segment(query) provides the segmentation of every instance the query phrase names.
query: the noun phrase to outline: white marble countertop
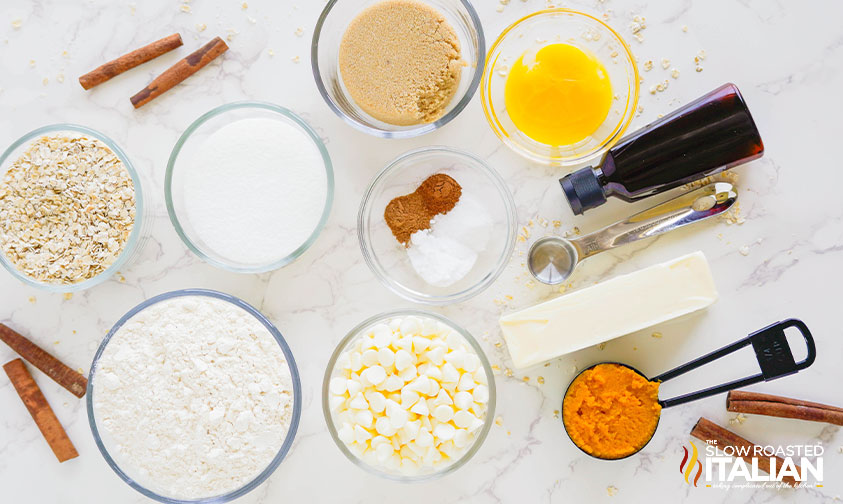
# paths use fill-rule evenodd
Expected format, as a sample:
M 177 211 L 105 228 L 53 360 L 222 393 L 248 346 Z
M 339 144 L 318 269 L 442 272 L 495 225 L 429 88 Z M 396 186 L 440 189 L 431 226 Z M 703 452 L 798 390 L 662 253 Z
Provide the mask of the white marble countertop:
M 651 203 L 630 205 L 614 201 L 582 217 L 573 217 L 556 182 L 559 171 L 527 163 L 503 147 L 485 123 L 478 95 L 458 118 L 441 130 L 413 140 L 385 141 L 353 130 L 327 109 L 313 83 L 309 61 L 311 32 L 324 2 L 300 0 L 250 0 L 246 9 L 236 0 L 136 1 L 4 0 L 0 9 L 0 144 L 7 145 L 27 131 L 51 122 L 76 122 L 98 129 L 117 141 L 146 176 L 153 213 L 152 237 L 138 259 L 118 277 L 69 299 L 23 286 L 3 271 L 0 275 L 0 320 L 31 336 L 67 363 L 87 371 L 98 342 L 124 312 L 151 295 L 186 287 L 214 288 L 241 297 L 261 309 L 276 323 L 292 348 L 302 375 L 304 405 L 301 426 L 291 453 L 268 481 L 238 502 L 612 502 L 672 501 L 709 502 L 828 502 L 843 493 L 843 435 L 838 427 L 755 416 L 731 428 L 759 444 L 824 443 L 825 487 L 795 490 L 694 488 L 687 485 L 677 470 L 691 428 L 700 415 L 729 426 L 724 397 L 714 397 L 664 412 L 657 435 L 641 454 L 618 462 L 597 461 L 582 454 L 567 437 L 554 413 L 576 368 L 601 360 L 621 360 L 654 375 L 783 318 L 801 317 L 816 336 L 819 356 L 812 369 L 753 389 L 828 403 L 841 403 L 843 330 L 833 311 L 839 309 L 843 279 L 843 173 L 835 156 L 843 81 L 843 4 L 833 0 L 810 2 L 729 1 L 568 1 L 563 4 L 599 15 L 609 11 L 609 21 L 627 38 L 639 59 L 657 62 L 645 76 L 636 128 L 727 81 L 737 83 L 749 103 L 767 148 L 765 158 L 738 168 L 743 225 L 711 222 L 592 259 L 573 278 L 574 288 L 697 250 L 707 254 L 722 298 L 704 312 L 555 360 L 547 367 L 497 376 L 499 419 L 476 457 L 460 471 L 435 482 L 407 486 L 377 479 L 350 464 L 329 439 L 319 403 L 322 373 L 335 344 L 355 323 L 378 312 L 410 305 L 379 284 L 361 258 L 355 231 L 355 217 L 362 191 L 379 168 L 403 151 L 429 144 L 447 144 L 478 154 L 504 175 L 517 200 L 520 226 L 532 224 L 530 240 L 520 243 L 508 269 L 490 289 L 469 302 L 439 310 L 478 335 L 491 360 L 503 370 L 511 365 L 496 325 L 499 313 L 557 295 L 553 289 L 528 285 L 522 254 L 529 241 L 546 232 L 539 219 L 561 220 L 563 230 L 591 231 Z M 175 234 L 163 206 L 163 176 L 170 150 L 185 126 L 211 107 L 241 99 L 260 99 L 287 106 L 304 116 L 325 139 L 336 170 L 337 192 L 329 223 L 315 245 L 295 263 L 270 275 L 238 275 L 216 270 L 192 255 Z M 93 443 L 83 403 L 36 371 L 32 372 L 80 452 L 80 458 L 58 465 L 5 376 L 0 379 L 0 486 L 4 502 L 51 503 L 145 502 L 109 469 Z M 213 36 L 231 33 L 231 49 L 224 57 L 141 110 L 134 110 L 127 99 L 167 66 Z M 184 47 L 86 93 L 76 77 L 108 59 L 175 31 L 183 33 Z M 490 44 L 507 24 L 546 5 L 545 0 L 475 0 Z M 664 387 L 667 395 L 755 371 L 750 350 L 734 358 Z M 665 57 L 682 73 L 663 93 L 649 94 L 649 86 L 670 77 L 658 62 Z M 629 24 L 635 14 L 647 17 L 643 43 L 632 39 Z M 694 55 L 705 50 L 702 72 L 694 72 Z M 0 362 L 15 356 L 0 344 Z

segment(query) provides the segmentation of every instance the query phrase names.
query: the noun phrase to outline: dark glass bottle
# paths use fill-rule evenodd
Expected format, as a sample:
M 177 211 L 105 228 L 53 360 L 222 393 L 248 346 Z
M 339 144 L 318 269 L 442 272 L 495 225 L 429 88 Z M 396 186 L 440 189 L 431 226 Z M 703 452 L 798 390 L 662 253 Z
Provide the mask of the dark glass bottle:
M 586 167 L 560 179 L 563 190 L 575 214 L 581 214 L 586 210 L 603 204 L 610 195 L 629 201 L 641 199 L 711 175 L 762 156 L 763 144 L 755 124 L 739 90 L 734 84 L 726 84 L 635 132 L 610 149 L 598 168 Z

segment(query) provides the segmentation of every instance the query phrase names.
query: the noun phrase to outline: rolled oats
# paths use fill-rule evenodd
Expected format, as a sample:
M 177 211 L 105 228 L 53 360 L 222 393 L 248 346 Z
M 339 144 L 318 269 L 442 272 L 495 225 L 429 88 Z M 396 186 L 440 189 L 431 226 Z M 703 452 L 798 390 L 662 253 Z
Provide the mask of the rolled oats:
M 36 281 L 53 284 L 74 284 L 93 278 L 112 265 L 125 247 L 135 222 L 135 187 L 128 170 L 114 152 L 101 141 L 83 136 L 75 137 L 58 135 L 42 137 L 34 141 L 6 172 L 0 184 L 0 238 L 3 254 L 18 270 Z

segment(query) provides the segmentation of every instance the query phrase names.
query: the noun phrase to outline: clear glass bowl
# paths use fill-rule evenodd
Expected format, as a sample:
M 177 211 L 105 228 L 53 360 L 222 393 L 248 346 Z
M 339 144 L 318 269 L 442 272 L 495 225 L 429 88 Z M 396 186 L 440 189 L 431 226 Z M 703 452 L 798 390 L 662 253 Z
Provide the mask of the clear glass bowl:
M 165 176 L 165 200 L 170 219 L 178 235 L 189 249 L 203 260 L 219 268 L 239 273 L 258 273 L 278 269 L 292 262 L 303 254 L 316 240 L 328 219 L 333 200 L 334 184 L 332 164 L 327 150 L 323 142 L 314 130 L 296 114 L 288 109 L 274 104 L 254 101 L 241 101 L 227 104 L 213 109 L 201 116 L 188 127 L 174 146 L 167 165 Z M 178 167 L 191 162 L 205 141 L 218 130 L 238 120 L 248 118 L 267 118 L 283 121 L 298 128 L 310 137 L 322 156 L 327 179 L 327 194 L 321 218 L 309 238 L 289 255 L 269 264 L 255 264 L 235 263 L 213 251 L 197 234 L 191 225 L 184 207 L 185 170 Z
M 301 417 L 302 401 L 301 385 L 298 370 L 292 353 L 284 338 L 273 324 L 255 308 L 238 298 L 221 292 L 203 289 L 183 289 L 162 294 L 149 299 L 133 308 L 118 320 L 102 341 L 95 355 L 89 372 L 86 396 L 86 406 L 89 424 L 97 447 L 109 466 L 120 478 L 137 491 L 149 498 L 168 504 L 216 504 L 228 502 L 244 495 L 257 487 L 267 479 L 277 468 L 290 450 L 294 440 Z M 93 403 L 96 392 L 94 385 L 98 362 L 112 337 L 128 320 L 143 310 L 155 304 L 174 298 L 185 296 L 206 296 L 229 302 L 251 314 L 268 330 L 278 343 L 288 364 L 293 386 L 293 410 L 291 422 L 284 441 L 277 454 L 265 469 L 251 481 L 242 487 L 226 494 L 207 498 L 188 500 L 175 499 L 155 493 L 134 480 L 132 476 L 122 469 L 110 454 L 100 433 L 94 411 Z
M 114 141 L 98 131 L 77 124 L 61 123 L 41 127 L 26 134 L 10 145 L 0 157 L 0 177 L 4 176 L 10 167 L 29 146 L 31 142 L 45 136 L 64 134 L 70 137 L 87 136 L 101 141 L 120 159 L 132 179 L 135 193 L 135 223 L 123 250 L 112 265 L 93 278 L 73 284 L 56 284 L 40 282 L 20 271 L 0 251 L 0 262 L 11 274 L 24 283 L 49 292 L 67 293 L 80 291 L 102 283 L 127 265 L 137 254 L 148 235 L 149 220 L 145 215 L 144 198 L 140 174 L 136 170 L 126 154 Z
M 444 305 L 466 300 L 485 290 L 502 272 L 506 266 L 514 248 L 516 231 L 516 210 L 513 198 L 505 182 L 496 171 L 471 154 L 444 146 L 431 146 L 407 152 L 391 162 L 377 174 L 364 194 L 358 216 L 358 236 L 364 259 L 380 281 L 398 295 L 415 302 L 434 305 Z M 474 266 L 464 278 L 447 287 L 436 287 L 425 282 L 413 268 L 405 247 L 396 240 L 384 219 L 384 209 L 393 198 L 411 193 L 428 177 L 437 173 L 444 173 L 453 177 L 464 189 L 483 203 L 493 224 L 487 247 L 480 253 Z
M 489 432 L 493 422 L 496 405 L 496 388 L 491 366 L 486 355 L 477 341 L 465 330 L 446 317 L 432 312 L 416 310 L 398 310 L 379 314 L 365 320 L 349 331 L 336 347 L 327 365 L 323 380 L 322 391 L 322 409 L 329 433 L 340 451 L 354 464 L 373 474 L 388 479 L 403 482 L 418 482 L 437 478 L 453 472 L 467 463 L 481 447 Z M 432 318 L 449 326 L 459 333 L 465 339 L 475 352 L 481 363 L 488 381 L 489 397 L 484 425 L 478 432 L 473 443 L 457 461 L 434 472 L 411 476 L 387 472 L 369 465 L 350 451 L 339 437 L 333 418 L 329 403 L 329 387 L 336 363 L 339 357 L 366 329 L 392 318 L 414 316 L 421 318 Z
M 590 15 L 562 8 L 537 11 L 521 19 L 504 30 L 492 46 L 487 58 L 481 84 L 481 98 L 487 121 L 498 137 L 510 148 L 531 161 L 549 165 L 574 166 L 601 155 L 619 140 L 628 127 L 636 111 L 639 97 L 639 76 L 634 57 L 629 47 L 619 34 L 604 22 Z M 505 84 L 509 68 L 525 51 L 538 48 L 553 42 L 568 43 L 593 53 L 606 67 L 615 96 L 605 122 L 591 136 L 573 145 L 554 146 L 536 142 L 518 130 L 509 116 L 505 104 Z
M 431 123 L 406 126 L 391 125 L 373 118 L 356 105 L 344 86 L 339 70 L 339 47 L 348 24 L 359 12 L 382 0 L 329 0 L 318 19 L 314 32 L 311 49 L 311 61 L 313 74 L 320 93 L 327 104 L 338 116 L 352 126 L 368 134 L 384 138 L 409 138 L 433 131 L 448 123 L 462 111 L 472 98 L 479 84 L 481 72 L 480 65 L 485 54 L 485 41 L 481 22 L 469 0 L 419 0 L 441 12 L 457 33 L 460 42 L 462 58 L 468 65 L 463 68 L 459 87 L 442 117 Z

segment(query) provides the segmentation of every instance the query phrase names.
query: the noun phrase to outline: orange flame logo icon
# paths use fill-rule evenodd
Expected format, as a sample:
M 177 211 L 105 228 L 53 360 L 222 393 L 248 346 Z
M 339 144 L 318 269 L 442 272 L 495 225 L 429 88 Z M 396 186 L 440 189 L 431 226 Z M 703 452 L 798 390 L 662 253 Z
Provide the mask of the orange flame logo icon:
M 702 473 L 702 467 L 701 463 L 698 459 L 698 451 L 696 446 L 693 441 L 690 441 L 692 448 L 689 461 L 689 452 L 687 448 L 683 446 L 684 455 L 679 467 L 680 469 L 680 473 L 684 475 L 685 482 L 690 485 L 691 483 L 690 478 L 696 465 L 697 472 L 693 480 L 693 484 L 696 488 Z

